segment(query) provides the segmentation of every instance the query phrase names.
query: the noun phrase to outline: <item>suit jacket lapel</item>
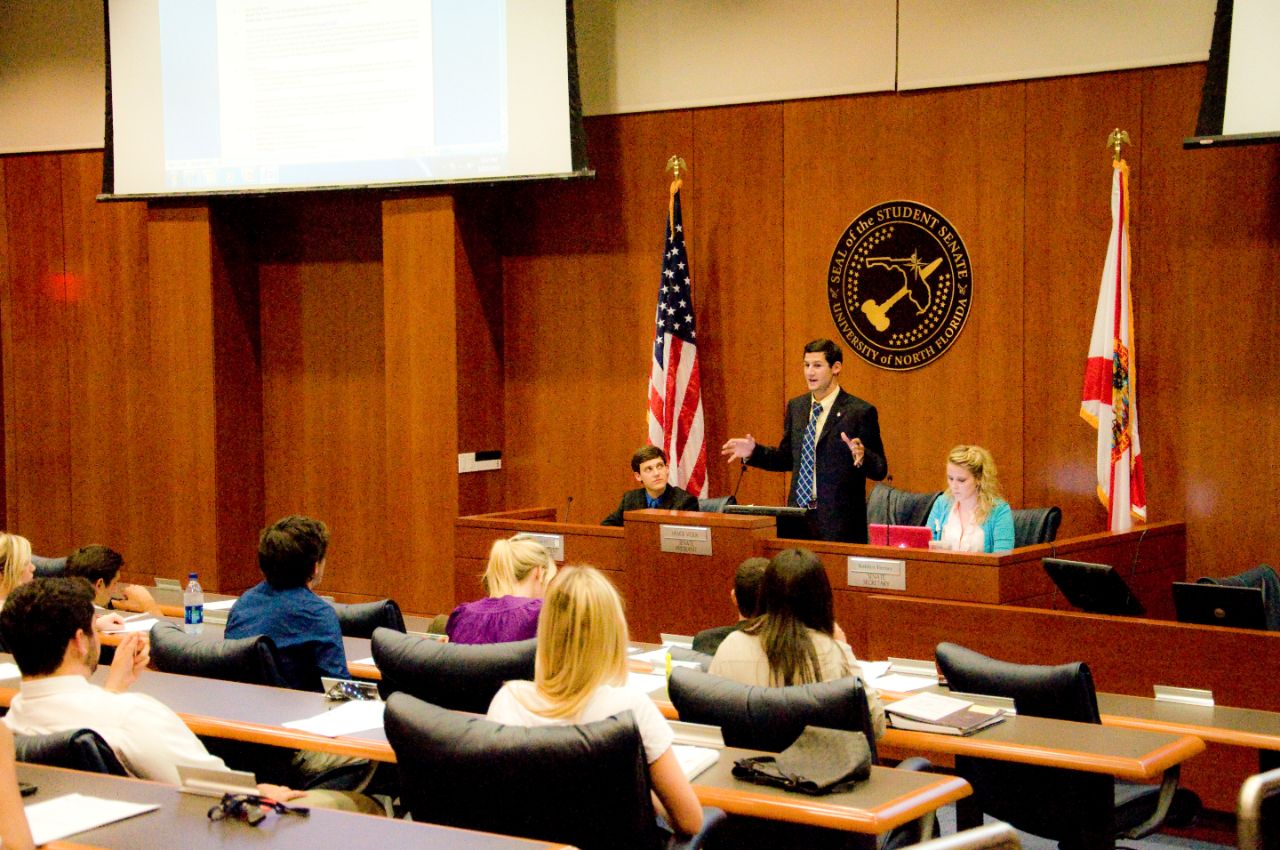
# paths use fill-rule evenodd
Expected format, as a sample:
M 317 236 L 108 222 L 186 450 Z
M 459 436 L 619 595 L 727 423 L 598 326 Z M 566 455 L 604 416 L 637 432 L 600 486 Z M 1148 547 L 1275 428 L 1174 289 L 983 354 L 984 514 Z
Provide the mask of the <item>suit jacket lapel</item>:
M 838 433 L 843 424 L 843 419 L 846 403 L 851 396 L 842 389 L 838 390 L 836 398 L 828 414 L 821 431 L 815 444 L 815 450 L 822 445 L 832 433 Z

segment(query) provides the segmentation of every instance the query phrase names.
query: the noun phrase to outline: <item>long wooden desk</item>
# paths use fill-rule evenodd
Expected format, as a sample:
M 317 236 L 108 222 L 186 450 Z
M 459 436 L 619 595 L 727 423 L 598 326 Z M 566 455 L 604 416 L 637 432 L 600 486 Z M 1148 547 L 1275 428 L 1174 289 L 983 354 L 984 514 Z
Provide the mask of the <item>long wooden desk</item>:
M 754 753 L 726 748 L 718 764 L 694 780 L 694 789 L 702 802 L 736 814 L 876 834 L 920 817 L 970 793 L 969 784 L 955 777 L 882 768 L 874 769 L 872 780 L 842 794 L 813 798 L 735 780 L 730 772 L 734 760 Z M 131 690 L 151 695 L 175 710 L 192 731 L 200 735 L 395 762 L 395 756 L 382 728 L 332 738 L 285 728 L 282 723 L 323 712 L 328 704 L 320 694 L 146 671 Z M 16 693 L 17 679 L 0 681 L 0 704 L 8 705 Z M 100 684 L 105 678 L 105 670 L 100 669 L 93 679 Z
M 1052 664 L 1081 660 L 1089 664 L 1099 695 L 1099 706 L 1107 725 L 1189 732 L 1210 741 L 1209 753 L 1189 764 L 1182 781 L 1215 809 L 1232 812 L 1241 781 L 1259 769 L 1259 751 L 1280 752 L 1280 649 L 1280 633 L 1183 624 L 1170 621 L 1097 615 L 1010 606 L 983 605 L 880 595 L 867 598 L 865 629 L 869 635 L 865 653 L 868 658 L 902 657 L 931 658 L 938 642 L 949 641 L 1001 659 L 1019 663 Z M 1155 684 L 1210 689 L 1219 707 L 1211 709 L 1156 703 L 1151 698 Z
M 455 526 L 455 591 L 458 602 L 480 597 L 479 578 L 493 540 L 520 532 L 553 535 L 561 542 L 565 563 L 589 563 L 609 571 L 624 595 L 633 639 L 655 641 L 662 630 L 689 633 L 731 621 L 736 614 L 727 595 L 738 563 L 752 554 L 768 557 L 785 548 L 801 546 L 816 552 L 827 568 L 836 597 L 837 617 L 857 651 L 865 655 L 864 607 L 867 596 L 886 592 L 925 598 L 1055 608 L 1068 607 L 1042 569 L 1041 560 L 1047 556 L 1114 564 L 1152 616 L 1173 619 L 1169 582 L 1186 578 L 1186 532 L 1184 522 L 1152 523 L 1129 532 L 1092 534 L 992 555 L 905 549 L 777 538 L 775 520 L 766 517 L 653 510 L 627 512 L 623 529 L 576 523 L 557 523 L 555 509 L 540 507 L 456 519 Z M 852 586 L 849 580 L 849 558 L 875 558 L 889 563 L 902 587 L 887 579 L 872 586 Z M 710 554 L 673 551 L 673 529 L 703 532 Z
M 271 814 L 255 828 L 238 820 L 209 821 L 205 813 L 218 799 L 181 793 L 172 785 L 34 765 L 18 764 L 18 779 L 38 786 L 38 792 L 24 802 L 35 803 L 72 793 L 160 806 L 157 810 L 101 827 L 44 846 L 50 850 L 79 850 L 86 847 L 127 850 L 143 847 L 181 846 L 190 850 L 220 850 L 229 846 L 270 845 L 275 850 L 311 850 L 319 845 L 356 848 L 369 846 L 431 848 L 443 850 L 570 850 L 563 844 L 535 841 L 409 821 L 313 808 L 308 818 Z

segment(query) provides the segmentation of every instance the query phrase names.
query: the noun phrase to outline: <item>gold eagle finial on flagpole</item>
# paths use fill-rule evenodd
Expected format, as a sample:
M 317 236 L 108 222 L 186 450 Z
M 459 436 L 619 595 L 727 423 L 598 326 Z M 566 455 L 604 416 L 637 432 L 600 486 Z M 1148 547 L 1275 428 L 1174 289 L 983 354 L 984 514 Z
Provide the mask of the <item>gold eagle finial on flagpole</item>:
M 669 221 L 674 217 L 674 196 L 681 187 L 682 183 L 681 175 L 682 171 L 688 172 L 688 167 L 686 161 L 677 154 L 673 154 L 668 160 L 666 164 L 665 170 L 672 174 L 672 181 L 670 185 L 669 216 Z
M 1122 145 L 1132 145 L 1129 134 L 1126 131 L 1116 128 L 1110 134 L 1106 145 L 1113 150 L 1113 161 L 1120 161 L 1122 157 Z

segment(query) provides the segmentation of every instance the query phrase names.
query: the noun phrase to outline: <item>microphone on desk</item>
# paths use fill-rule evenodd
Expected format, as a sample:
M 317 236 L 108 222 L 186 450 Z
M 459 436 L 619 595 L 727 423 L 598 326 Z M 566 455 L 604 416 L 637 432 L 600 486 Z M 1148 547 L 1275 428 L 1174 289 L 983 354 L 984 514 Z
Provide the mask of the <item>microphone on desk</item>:
M 569 495 L 567 499 L 566 510 L 564 517 L 564 523 L 568 523 L 574 499 L 573 495 Z
M 730 500 L 733 504 L 737 504 L 737 494 L 748 467 L 746 459 L 741 459 L 740 473 Z

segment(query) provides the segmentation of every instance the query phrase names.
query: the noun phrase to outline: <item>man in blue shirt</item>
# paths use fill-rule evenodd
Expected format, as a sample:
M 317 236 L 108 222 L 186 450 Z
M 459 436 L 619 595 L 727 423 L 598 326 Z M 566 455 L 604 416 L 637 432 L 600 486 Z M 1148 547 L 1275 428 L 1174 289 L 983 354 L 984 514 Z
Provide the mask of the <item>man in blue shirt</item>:
M 259 566 L 266 579 L 246 592 L 231 609 L 225 631 L 227 639 L 266 635 L 273 639 L 280 653 L 284 679 L 295 689 L 321 691 L 321 677 L 349 678 L 340 626 L 335 608 L 312 592 L 323 576 L 329 534 L 324 522 L 295 515 L 281 519 L 261 532 L 259 548 Z

